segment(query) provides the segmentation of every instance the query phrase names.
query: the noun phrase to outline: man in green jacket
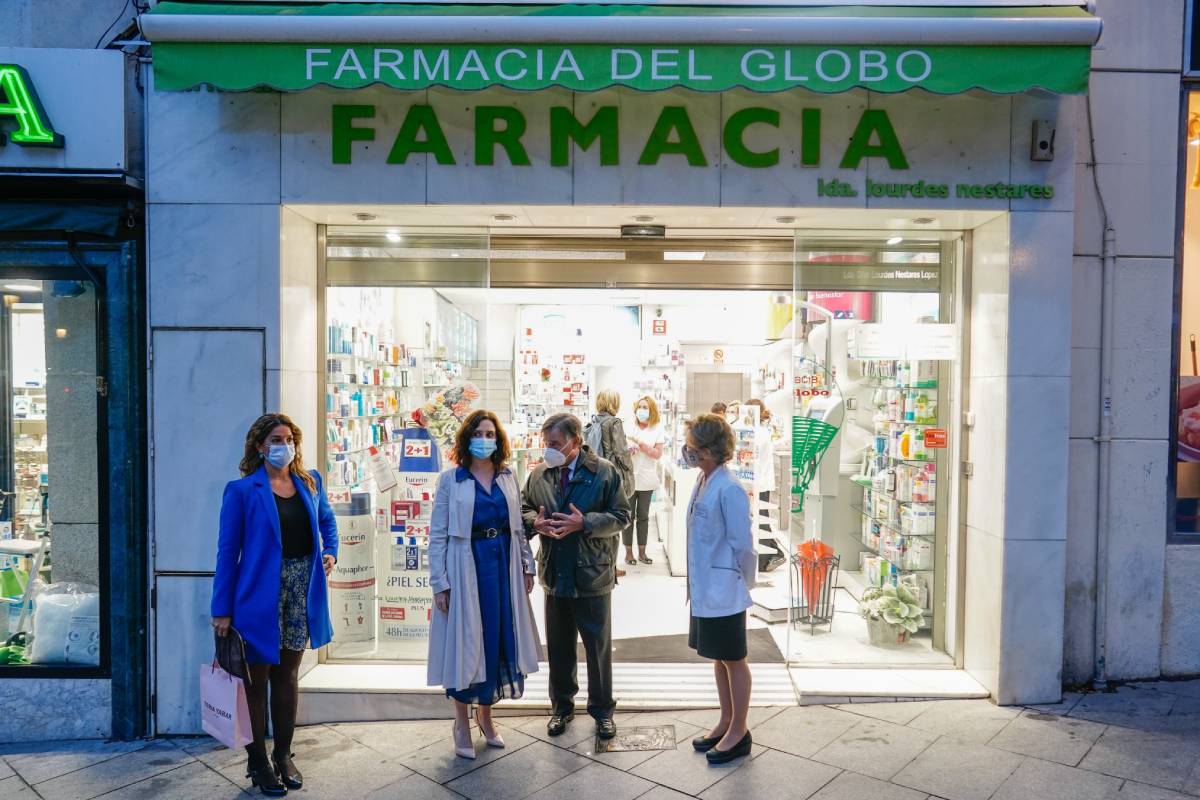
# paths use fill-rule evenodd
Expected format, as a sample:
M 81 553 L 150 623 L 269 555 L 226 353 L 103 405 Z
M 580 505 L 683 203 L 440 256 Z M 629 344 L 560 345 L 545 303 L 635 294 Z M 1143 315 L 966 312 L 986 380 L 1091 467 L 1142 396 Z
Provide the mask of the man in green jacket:
M 522 500 L 526 535 L 541 535 L 537 569 L 545 595 L 545 613 L 552 715 L 547 727 L 551 736 L 561 735 L 574 717 L 574 698 L 578 690 L 576 637 L 582 638 L 588 664 L 588 713 L 596 720 L 598 736 L 608 739 L 616 735 L 612 679 L 611 593 L 616 581 L 615 569 L 620 531 L 628 524 L 631 510 L 616 467 L 584 446 L 580 420 L 571 414 L 561 413 L 548 417 L 543 424 L 544 461 L 528 477 Z

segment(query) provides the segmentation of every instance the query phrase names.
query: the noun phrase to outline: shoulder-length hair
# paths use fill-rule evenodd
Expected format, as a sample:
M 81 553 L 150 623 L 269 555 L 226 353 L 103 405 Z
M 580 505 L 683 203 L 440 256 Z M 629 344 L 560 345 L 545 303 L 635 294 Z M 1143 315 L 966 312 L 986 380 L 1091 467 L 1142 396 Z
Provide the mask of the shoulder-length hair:
M 610 389 L 606 389 L 599 392 L 596 397 L 595 404 L 597 413 L 607 413 L 613 416 L 618 416 L 620 407 L 620 396 L 617 391 Z
M 496 440 L 497 446 L 490 459 L 497 470 L 503 469 L 511 457 L 511 450 L 507 436 L 498 418 L 492 411 L 480 409 L 473 412 L 464 420 L 456 436 L 450 456 L 454 463 L 465 468 L 469 467 L 474 457 L 470 451 L 471 440 L 482 422 L 486 420 L 491 421 L 496 430 Z
M 288 427 L 293 437 L 295 456 L 288 468 L 290 473 L 301 481 L 310 493 L 315 495 L 317 490 L 315 479 L 304 467 L 301 447 L 303 435 L 300 428 L 286 415 L 276 412 L 263 414 L 252 424 L 245 437 L 244 452 L 239 467 L 242 476 L 247 476 L 260 469 L 264 459 L 259 449 L 270 435 L 277 427 L 284 426 Z
M 636 409 L 643 401 L 647 404 L 649 411 L 649 415 L 646 425 L 651 426 L 657 425 L 660 421 L 660 414 L 656 403 L 653 397 L 648 395 L 642 397 L 635 401 L 634 406 L 635 418 L 636 420 Z

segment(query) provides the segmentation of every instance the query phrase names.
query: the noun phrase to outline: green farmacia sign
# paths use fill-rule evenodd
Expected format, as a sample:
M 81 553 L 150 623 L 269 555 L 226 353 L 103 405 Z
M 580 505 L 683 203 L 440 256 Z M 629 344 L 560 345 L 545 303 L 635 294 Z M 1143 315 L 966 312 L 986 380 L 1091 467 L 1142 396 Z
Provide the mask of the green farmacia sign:
M 55 131 L 37 95 L 34 85 L 25 69 L 17 64 L 0 64 L 0 147 L 6 144 L 4 129 L 5 123 L 10 121 L 15 123 L 16 129 L 8 136 L 17 145 L 61 148 L 64 144 L 64 137 Z

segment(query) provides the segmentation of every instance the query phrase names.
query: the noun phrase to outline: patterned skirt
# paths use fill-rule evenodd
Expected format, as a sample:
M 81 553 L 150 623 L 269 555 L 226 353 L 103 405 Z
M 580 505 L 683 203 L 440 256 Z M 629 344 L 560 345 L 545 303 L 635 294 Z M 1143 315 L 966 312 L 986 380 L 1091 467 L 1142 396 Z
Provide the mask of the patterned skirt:
M 307 597 L 311 578 L 312 558 L 306 557 L 282 560 L 279 606 L 280 644 L 282 649 L 301 651 L 307 649 L 309 641 L 307 618 Z

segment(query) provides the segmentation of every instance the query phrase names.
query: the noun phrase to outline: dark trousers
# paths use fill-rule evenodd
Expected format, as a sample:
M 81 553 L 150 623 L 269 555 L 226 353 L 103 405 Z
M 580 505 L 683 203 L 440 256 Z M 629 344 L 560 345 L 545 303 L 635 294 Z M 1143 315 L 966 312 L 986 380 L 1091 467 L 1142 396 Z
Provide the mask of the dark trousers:
M 588 714 L 597 719 L 610 718 L 616 705 L 613 698 L 612 659 L 611 594 L 596 597 L 572 598 L 545 595 L 545 614 L 549 671 L 549 693 L 554 715 L 564 716 L 574 711 L 574 698 L 578 691 L 576 637 L 582 638 L 587 661 L 588 691 Z
M 632 547 L 634 529 L 636 524 L 638 546 L 643 548 L 647 545 L 648 537 L 650 507 L 653 490 L 637 490 L 631 500 L 631 514 L 632 518 L 629 524 L 622 532 L 623 543 L 625 547 Z

